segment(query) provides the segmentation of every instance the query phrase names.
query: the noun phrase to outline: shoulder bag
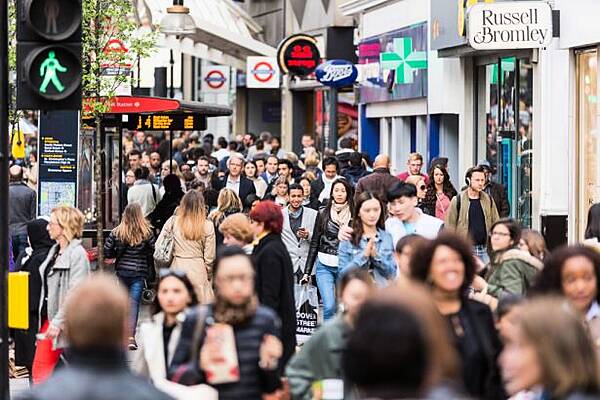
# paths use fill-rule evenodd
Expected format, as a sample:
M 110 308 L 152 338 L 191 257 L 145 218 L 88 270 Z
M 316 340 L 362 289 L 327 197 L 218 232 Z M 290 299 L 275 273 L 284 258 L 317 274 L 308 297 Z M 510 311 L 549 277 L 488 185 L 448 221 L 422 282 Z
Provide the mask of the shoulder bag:
M 170 219 L 165 225 L 159 236 L 156 241 L 155 245 L 154 256 L 154 262 L 158 268 L 168 268 L 171 264 L 173 260 L 174 238 L 173 228 L 172 228 L 174 219 Z

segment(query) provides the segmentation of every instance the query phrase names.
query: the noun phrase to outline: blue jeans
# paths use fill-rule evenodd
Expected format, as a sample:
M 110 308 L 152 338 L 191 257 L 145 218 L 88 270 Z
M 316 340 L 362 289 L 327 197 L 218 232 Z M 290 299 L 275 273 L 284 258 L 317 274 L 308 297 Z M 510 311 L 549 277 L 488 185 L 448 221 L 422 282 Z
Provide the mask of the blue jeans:
M 487 246 L 485 245 L 477 245 L 473 246 L 473 254 L 474 256 L 479 258 L 486 266 L 490 263 L 490 259 L 487 250 Z
M 137 323 L 142 292 L 144 287 L 144 279 L 140 277 L 127 277 L 119 276 L 120 280 L 127 289 L 131 300 L 131 328 L 132 332 L 131 336 L 135 336 Z
M 26 234 L 18 234 L 20 235 L 15 235 L 11 237 L 12 245 L 13 257 L 14 261 L 16 261 L 19 254 L 23 252 L 28 246 L 28 235 Z
M 330 267 L 323 264 L 317 259 L 316 264 L 316 277 L 318 289 L 323 302 L 324 312 L 324 320 L 327 320 L 335 316 L 337 307 L 335 291 L 338 277 L 338 267 Z

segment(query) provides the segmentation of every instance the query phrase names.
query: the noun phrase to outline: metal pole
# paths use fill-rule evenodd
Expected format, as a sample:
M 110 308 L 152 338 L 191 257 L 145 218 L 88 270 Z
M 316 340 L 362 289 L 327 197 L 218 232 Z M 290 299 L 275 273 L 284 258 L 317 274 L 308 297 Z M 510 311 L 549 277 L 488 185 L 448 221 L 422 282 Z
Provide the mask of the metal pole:
M 9 337 L 8 330 L 8 280 L 9 254 L 8 244 L 10 239 L 8 228 L 9 194 L 8 190 L 9 146 L 8 125 L 9 111 L 9 82 L 8 59 L 8 1 L 1 1 L 0 6 L 0 272 L 0 374 L 0 382 L 1 398 L 10 399 L 8 368 L 8 341 Z
M 171 77 L 170 82 L 170 91 L 169 95 L 171 99 L 175 97 L 174 88 L 174 58 L 173 51 L 171 48 L 170 53 L 170 73 Z
M 329 123 L 329 127 L 330 139 L 329 147 L 333 149 L 334 151 L 337 150 L 338 130 L 337 120 L 338 106 L 337 97 L 338 99 L 338 92 L 337 88 L 331 87 L 330 92 Z

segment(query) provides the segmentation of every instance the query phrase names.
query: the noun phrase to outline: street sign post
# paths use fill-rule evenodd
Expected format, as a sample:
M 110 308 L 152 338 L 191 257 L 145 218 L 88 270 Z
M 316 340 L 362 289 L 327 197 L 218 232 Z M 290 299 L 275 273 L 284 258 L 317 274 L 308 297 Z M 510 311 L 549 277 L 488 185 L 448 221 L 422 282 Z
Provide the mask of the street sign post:
M 9 340 L 8 323 L 8 289 L 9 255 L 9 192 L 9 139 L 8 131 L 9 125 L 8 121 L 9 115 L 9 70 L 8 61 L 9 57 L 8 16 L 8 6 L 6 2 L 0 9 L 0 132 L 4 132 L 0 137 L 0 243 L 3 243 L 0 247 L 0 399 L 10 399 L 8 368 L 9 364 L 8 355 Z
M 39 134 L 38 157 L 39 168 L 38 185 L 38 216 L 49 215 L 53 208 L 62 205 L 76 206 L 78 176 L 77 172 L 79 156 L 78 146 L 79 142 L 79 112 L 66 110 L 68 111 L 54 111 L 41 113 L 39 123 Z

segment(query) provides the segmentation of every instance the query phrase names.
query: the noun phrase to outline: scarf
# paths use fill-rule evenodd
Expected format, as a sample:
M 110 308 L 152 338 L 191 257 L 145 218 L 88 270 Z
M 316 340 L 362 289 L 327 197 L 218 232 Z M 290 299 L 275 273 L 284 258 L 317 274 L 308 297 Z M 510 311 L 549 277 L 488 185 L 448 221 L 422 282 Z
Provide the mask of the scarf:
M 332 185 L 339 177 L 337 174 L 332 180 L 331 178 L 331 180 L 326 177 L 324 173 L 323 174 L 321 178 L 322 179 L 324 183 L 324 187 L 319 197 L 319 201 L 322 202 L 330 197 Z
M 258 306 L 258 300 L 256 294 L 251 297 L 244 303 L 240 305 L 233 304 L 216 293 L 215 297 L 214 308 L 213 306 L 215 320 L 220 323 L 228 324 L 234 326 L 244 323 L 253 317 L 256 313 Z
M 330 216 L 333 222 L 334 222 L 340 227 L 347 226 L 351 219 L 351 211 L 348 202 L 342 204 L 338 204 L 332 201 L 331 206 Z
M 288 206 L 288 212 L 290 217 L 294 219 L 297 219 L 301 217 L 303 213 L 303 207 L 301 207 L 295 212 L 291 211 L 291 210 Z

